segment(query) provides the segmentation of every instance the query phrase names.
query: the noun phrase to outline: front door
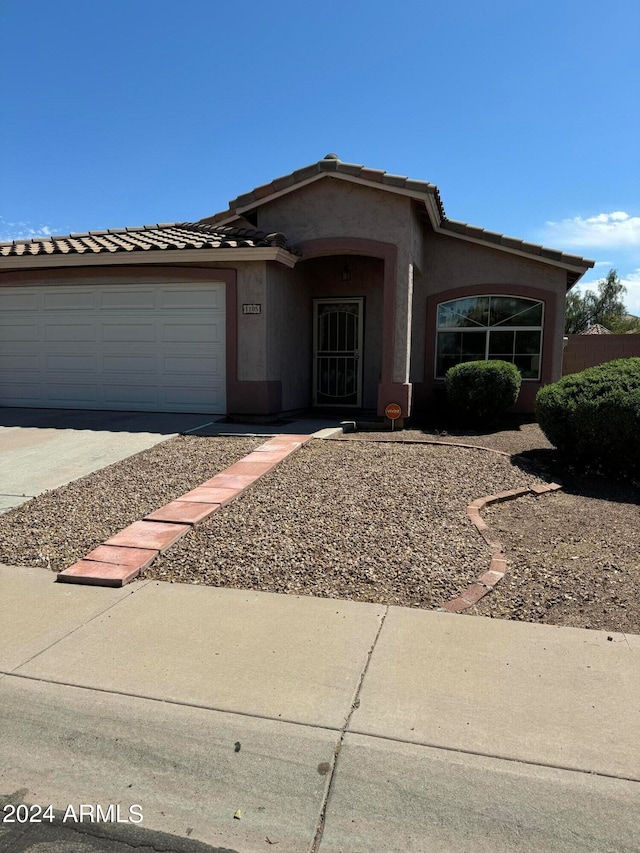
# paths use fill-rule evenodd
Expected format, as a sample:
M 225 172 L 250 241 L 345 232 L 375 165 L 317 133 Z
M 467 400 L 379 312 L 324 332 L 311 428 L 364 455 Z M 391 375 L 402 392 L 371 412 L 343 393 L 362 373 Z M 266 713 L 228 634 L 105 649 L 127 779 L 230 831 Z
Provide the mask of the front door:
M 313 403 L 317 406 L 338 406 L 361 407 L 362 389 L 363 297 L 349 298 L 323 298 L 314 300 L 314 340 Z

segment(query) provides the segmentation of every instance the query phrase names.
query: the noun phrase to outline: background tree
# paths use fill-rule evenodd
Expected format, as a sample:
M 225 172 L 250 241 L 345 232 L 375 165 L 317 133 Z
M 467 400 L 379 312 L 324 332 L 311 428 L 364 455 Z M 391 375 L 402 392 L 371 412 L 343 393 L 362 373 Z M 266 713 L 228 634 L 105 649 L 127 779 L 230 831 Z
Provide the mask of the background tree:
M 595 324 L 599 324 L 613 332 L 612 325 L 619 325 L 623 323 L 627 312 L 623 298 L 627 288 L 619 280 L 616 269 L 611 269 L 606 278 L 597 283 L 597 292 L 588 289 L 582 294 L 577 291 L 567 293 L 565 321 L 565 334 L 577 334 L 585 331 Z

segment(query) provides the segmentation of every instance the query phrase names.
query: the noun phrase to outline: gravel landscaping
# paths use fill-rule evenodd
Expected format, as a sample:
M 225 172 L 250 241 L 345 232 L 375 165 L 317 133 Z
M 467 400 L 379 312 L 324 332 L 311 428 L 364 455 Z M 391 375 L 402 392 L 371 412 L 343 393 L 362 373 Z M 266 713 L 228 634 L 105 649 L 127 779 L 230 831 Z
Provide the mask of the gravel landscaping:
M 640 634 L 640 495 L 632 487 L 603 481 L 567 481 L 563 491 L 539 497 L 527 497 L 489 507 L 482 515 L 507 549 L 508 572 L 492 593 L 467 612 L 485 616 Z
M 408 429 L 396 432 L 387 431 L 375 432 L 356 432 L 346 433 L 338 440 L 394 441 L 398 442 L 437 441 L 448 443 L 474 445 L 489 448 L 511 454 L 537 449 L 548 449 L 552 447 L 536 423 L 515 421 L 506 427 L 490 431 L 481 432 L 472 430 L 437 430 L 432 428 L 418 429 Z
M 546 465 L 554 472 L 554 453 L 536 424 L 518 423 L 492 433 L 411 429 L 401 432 L 349 433 L 335 441 L 312 441 L 259 481 L 237 501 L 220 510 L 159 558 L 141 577 L 156 579 L 433 608 L 456 595 L 488 569 L 489 550 L 466 516 L 466 504 L 481 496 L 542 481 Z M 484 509 L 483 517 L 507 549 L 508 571 L 500 585 L 466 614 L 640 633 L 640 494 L 630 486 L 566 475 L 563 491 L 538 497 L 528 496 Z M 183 436 L 166 442 L 38 498 L 0 516 L 0 562 L 62 570 L 128 524 L 200 484 L 262 444 L 264 439 Z M 498 454 L 433 442 L 477 445 L 502 451 Z
M 0 562 L 17 565 L 44 566 L 59 572 L 83 557 L 96 546 L 129 524 L 183 494 L 232 464 L 262 443 L 264 439 L 232 438 L 206 438 L 181 436 L 161 443 L 149 449 L 57 489 L 46 493 L 0 516 Z
M 429 608 L 438 606 L 481 574 L 488 566 L 488 550 L 466 517 L 466 504 L 480 494 L 541 481 L 501 455 L 453 447 L 383 442 L 313 441 L 263 478 L 237 502 L 211 517 L 163 555 L 143 575 L 148 578 L 331 597 Z

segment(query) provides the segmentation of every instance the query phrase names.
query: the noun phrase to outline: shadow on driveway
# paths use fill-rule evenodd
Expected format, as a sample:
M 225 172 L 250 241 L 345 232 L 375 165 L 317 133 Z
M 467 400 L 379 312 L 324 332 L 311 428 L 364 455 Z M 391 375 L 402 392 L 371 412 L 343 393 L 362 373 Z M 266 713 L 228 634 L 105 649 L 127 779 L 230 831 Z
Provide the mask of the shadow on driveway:
M 0 407 L 0 427 L 14 427 L 71 430 L 89 430 L 115 432 L 172 434 L 190 431 L 221 419 L 221 415 L 190 413 L 172 413 L 50 409 Z

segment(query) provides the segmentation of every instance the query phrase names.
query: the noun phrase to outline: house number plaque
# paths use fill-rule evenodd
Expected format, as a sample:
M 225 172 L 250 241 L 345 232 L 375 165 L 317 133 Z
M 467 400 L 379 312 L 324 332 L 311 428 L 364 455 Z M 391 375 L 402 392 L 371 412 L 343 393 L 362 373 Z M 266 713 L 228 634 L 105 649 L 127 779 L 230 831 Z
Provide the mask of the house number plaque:
M 261 303 L 246 303 L 242 305 L 242 310 L 244 315 L 251 314 L 261 314 Z

